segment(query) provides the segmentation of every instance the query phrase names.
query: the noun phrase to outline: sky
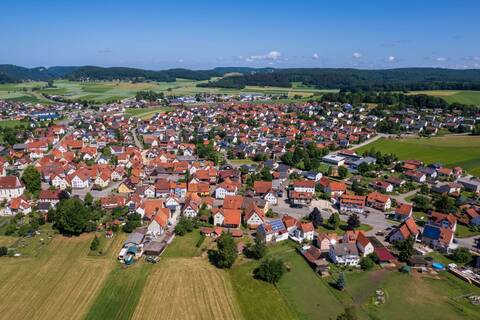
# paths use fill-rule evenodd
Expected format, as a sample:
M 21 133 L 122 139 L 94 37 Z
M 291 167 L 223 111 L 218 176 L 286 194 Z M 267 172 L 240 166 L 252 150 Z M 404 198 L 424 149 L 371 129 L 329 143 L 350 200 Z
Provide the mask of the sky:
M 366 69 L 412 67 L 480 68 L 480 0 L 409 0 L 393 1 L 365 0 L 269 1 L 221 1 L 199 0 L 195 1 L 101 0 L 0 0 L 0 64 L 14 64 L 29 67 L 67 65 L 129 66 L 155 70 L 174 68 L 206 69 L 221 66 L 278 67 L 348 67 Z

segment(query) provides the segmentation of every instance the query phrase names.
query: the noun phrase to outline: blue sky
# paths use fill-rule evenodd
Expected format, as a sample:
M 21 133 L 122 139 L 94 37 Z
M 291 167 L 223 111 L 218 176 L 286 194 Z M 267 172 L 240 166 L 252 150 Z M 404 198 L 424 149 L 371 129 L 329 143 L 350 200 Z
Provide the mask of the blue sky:
M 425 66 L 457 68 L 480 68 L 480 26 L 478 15 L 480 11 L 480 0 L 424 0 L 380 1 L 374 0 L 260 1 L 215 1 L 203 0 L 191 1 L 103 0 L 71 0 L 67 1 L 31 0 L 1 0 L 0 5 L 0 64 L 9 63 L 27 66 L 78 65 L 127 66 L 157 69 L 180 67 L 200 69 L 218 66 L 329 67 L 386 68 Z

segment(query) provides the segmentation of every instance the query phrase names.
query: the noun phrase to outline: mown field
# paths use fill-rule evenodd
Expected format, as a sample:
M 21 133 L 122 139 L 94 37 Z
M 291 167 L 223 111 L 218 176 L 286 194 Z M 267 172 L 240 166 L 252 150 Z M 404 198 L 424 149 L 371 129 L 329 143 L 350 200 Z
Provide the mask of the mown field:
M 450 103 L 460 103 L 470 105 L 480 105 L 480 91 L 472 91 L 464 90 L 466 91 L 454 90 L 432 90 L 428 91 L 413 91 L 408 94 L 423 94 L 440 97 L 444 99 Z
M 448 167 L 460 166 L 471 174 L 480 176 L 480 136 L 462 136 L 448 135 L 443 137 L 423 138 L 388 139 L 383 138 L 357 149 L 357 152 L 361 153 L 372 148 L 383 153 L 394 153 L 401 159 L 415 159 L 430 163 L 439 162 Z
M 38 88 L 43 86 L 46 84 L 43 82 L 25 82 L 27 83 L 9 84 L 0 84 L 0 100 L 7 100 L 20 102 L 31 103 L 50 103 L 51 101 L 45 98 L 41 95 L 39 91 L 31 90 L 34 88 Z
M 128 117 L 137 117 L 143 120 L 148 120 L 152 118 L 155 114 L 168 112 L 174 110 L 174 108 L 170 107 L 154 107 L 150 108 L 131 108 L 126 110 L 125 115 Z
M 0 313 L 2 319 L 83 319 L 90 308 L 95 297 L 111 270 L 115 265 L 114 259 L 88 258 L 89 245 L 93 235 L 84 235 L 77 238 L 68 238 L 56 236 L 45 251 L 38 257 L 2 258 L 0 264 L 0 294 L 1 298 Z

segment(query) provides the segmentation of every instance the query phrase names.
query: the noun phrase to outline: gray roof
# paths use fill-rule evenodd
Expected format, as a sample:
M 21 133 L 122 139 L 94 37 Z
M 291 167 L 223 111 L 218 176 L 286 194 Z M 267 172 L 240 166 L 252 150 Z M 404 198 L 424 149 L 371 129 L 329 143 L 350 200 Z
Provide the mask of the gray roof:
M 144 236 L 144 234 L 136 232 L 134 232 L 130 234 L 128 238 L 123 245 L 132 244 L 138 245 L 142 243 Z
M 336 257 L 337 256 L 356 255 L 358 255 L 358 250 L 355 243 L 338 243 L 334 245 L 333 246 Z

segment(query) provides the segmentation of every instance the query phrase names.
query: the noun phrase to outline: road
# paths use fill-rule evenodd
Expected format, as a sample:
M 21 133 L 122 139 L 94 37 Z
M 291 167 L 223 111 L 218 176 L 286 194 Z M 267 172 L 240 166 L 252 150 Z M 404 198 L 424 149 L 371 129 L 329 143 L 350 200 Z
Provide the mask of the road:
M 143 149 L 143 144 L 141 143 L 140 142 L 137 136 L 136 132 L 136 128 L 135 128 L 131 130 L 131 133 L 133 137 L 135 144 L 140 151 L 144 150 Z
M 411 204 L 412 202 L 405 199 L 414 195 L 418 192 L 420 191 L 420 189 L 416 189 L 402 194 L 396 195 L 391 195 L 389 196 L 397 201 L 397 203 L 404 203 Z

